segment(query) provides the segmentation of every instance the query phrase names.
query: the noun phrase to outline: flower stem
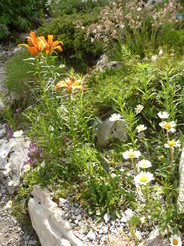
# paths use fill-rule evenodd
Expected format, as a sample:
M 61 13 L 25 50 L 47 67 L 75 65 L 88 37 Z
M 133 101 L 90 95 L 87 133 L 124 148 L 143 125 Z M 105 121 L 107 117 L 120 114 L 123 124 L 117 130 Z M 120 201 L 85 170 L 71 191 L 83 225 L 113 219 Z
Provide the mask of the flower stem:
M 171 160 L 171 173 L 173 169 L 173 152 L 172 148 L 170 148 L 170 152 Z
M 132 162 L 132 165 L 134 169 L 136 176 L 137 174 L 136 163 L 135 165 L 133 158 L 131 158 Z

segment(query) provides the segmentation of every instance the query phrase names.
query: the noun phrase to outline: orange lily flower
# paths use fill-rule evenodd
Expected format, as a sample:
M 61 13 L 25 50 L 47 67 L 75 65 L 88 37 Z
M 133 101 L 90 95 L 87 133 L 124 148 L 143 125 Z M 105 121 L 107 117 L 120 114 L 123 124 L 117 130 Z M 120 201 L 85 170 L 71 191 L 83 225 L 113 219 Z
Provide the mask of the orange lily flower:
M 56 87 L 57 89 L 61 87 L 66 87 L 68 91 L 71 91 L 75 89 L 81 89 L 83 93 L 84 91 L 84 87 L 81 85 L 83 81 L 81 80 L 76 80 L 76 82 L 74 78 L 71 78 L 65 81 L 61 81 L 56 84 Z
M 30 53 L 36 56 L 37 56 L 37 54 L 42 52 L 46 46 L 46 45 L 43 40 L 39 37 L 36 37 L 36 36 L 35 32 L 30 32 L 30 37 L 28 37 L 28 44 L 20 44 L 17 46 L 24 46 L 28 49 Z
M 47 42 L 44 36 L 40 36 L 40 37 L 44 42 L 46 45 L 46 53 L 49 54 L 49 53 L 52 54 L 53 50 L 57 49 L 61 51 L 62 52 L 63 50 L 61 46 L 62 44 L 63 46 L 63 43 L 62 42 L 57 40 L 53 42 L 53 35 L 48 35 L 48 40 Z M 61 45 L 59 45 L 60 43 Z

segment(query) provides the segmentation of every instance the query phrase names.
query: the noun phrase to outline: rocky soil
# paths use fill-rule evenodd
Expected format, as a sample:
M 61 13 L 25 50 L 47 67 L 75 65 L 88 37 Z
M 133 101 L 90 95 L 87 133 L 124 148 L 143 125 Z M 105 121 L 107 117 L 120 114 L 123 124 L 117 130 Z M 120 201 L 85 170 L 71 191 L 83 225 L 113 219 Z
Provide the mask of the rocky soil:
M 0 180 L 0 245 L 3 246 L 29 246 L 33 245 L 38 246 L 40 245 L 38 238 L 36 234 L 31 226 L 31 222 L 29 219 L 29 217 L 25 218 L 26 220 L 26 225 L 24 220 L 24 226 L 19 220 L 19 219 L 14 216 L 13 215 L 11 209 L 6 209 L 5 207 L 8 201 L 11 199 L 7 188 L 7 185 L 5 185 L 4 181 L 1 177 Z M 0 92 L 3 96 L 7 95 L 7 92 L 2 83 L 2 82 L 5 78 L 5 64 L 8 59 L 10 59 L 11 55 L 12 55 L 16 48 L 13 44 L 10 44 L 5 46 L 1 45 L 0 46 Z M 4 108 L 4 106 L 1 99 L 0 100 L 0 111 L 1 113 Z M 0 139 L 0 149 L 2 145 L 1 139 L 5 136 L 1 134 Z M 2 129 L 4 129 L 4 127 L 1 123 Z M 4 133 L 4 130 L 0 132 Z
M 2 184 L 0 184 L 0 241 L 0 245 L 3 246 L 32 246 L 30 245 L 40 246 L 39 240 L 38 240 L 37 236 L 33 230 L 31 226 L 31 222 L 30 221 L 28 217 L 26 225 L 22 225 L 16 217 L 12 215 L 11 208 L 10 209 L 6 209 L 6 205 L 7 203 L 10 199 L 8 191 L 6 186 Z M 27 228 L 29 227 L 30 229 Z

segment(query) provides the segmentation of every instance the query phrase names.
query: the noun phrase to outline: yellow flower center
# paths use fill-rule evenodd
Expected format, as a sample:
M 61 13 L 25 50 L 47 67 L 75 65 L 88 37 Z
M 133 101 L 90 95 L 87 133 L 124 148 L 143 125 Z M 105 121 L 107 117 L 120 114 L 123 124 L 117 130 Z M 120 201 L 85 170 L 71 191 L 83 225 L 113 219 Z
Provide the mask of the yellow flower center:
M 142 167 L 146 168 L 147 166 L 147 164 L 146 163 L 142 163 Z
M 26 166 L 25 169 L 27 172 L 29 170 L 29 166 Z
M 173 245 L 178 245 L 178 240 L 177 239 L 173 239 Z
M 129 154 L 128 152 L 128 157 L 130 158 L 134 158 L 136 156 L 134 152 L 130 152 Z
M 148 177 L 146 176 L 141 176 L 140 178 L 140 182 L 143 183 L 148 181 Z
M 10 208 L 12 204 L 10 201 L 8 205 Z
M 170 147 L 176 146 L 176 141 L 169 141 L 168 144 Z
M 166 124 L 165 122 L 163 126 L 165 127 L 163 128 L 170 129 L 172 128 L 171 124 L 166 122 Z

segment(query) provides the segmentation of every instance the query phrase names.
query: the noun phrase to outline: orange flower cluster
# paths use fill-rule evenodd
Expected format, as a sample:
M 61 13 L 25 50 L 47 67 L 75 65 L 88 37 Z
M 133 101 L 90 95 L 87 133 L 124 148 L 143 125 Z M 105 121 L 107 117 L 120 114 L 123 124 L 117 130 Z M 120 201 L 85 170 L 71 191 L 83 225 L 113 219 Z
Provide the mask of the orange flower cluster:
M 82 83 L 84 81 L 80 80 L 76 80 L 76 82 L 74 78 L 71 78 L 65 81 L 61 81 L 56 84 L 56 87 L 57 89 L 61 87 L 66 87 L 69 92 L 70 92 L 75 89 L 81 89 L 83 93 L 84 91 L 84 86 L 83 88 Z
M 46 54 L 52 54 L 53 50 L 57 49 L 61 51 L 62 52 L 63 50 L 61 46 L 64 44 L 62 42 L 57 40 L 53 42 L 53 35 L 48 35 L 48 40 L 47 42 L 44 36 L 36 37 L 36 36 L 35 32 L 30 32 L 30 37 L 28 37 L 28 44 L 20 44 L 17 46 L 24 46 L 28 49 L 30 53 L 36 56 L 39 54 L 37 53 L 42 53 L 43 50 L 46 49 Z M 60 43 L 61 45 L 59 45 Z

